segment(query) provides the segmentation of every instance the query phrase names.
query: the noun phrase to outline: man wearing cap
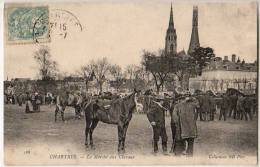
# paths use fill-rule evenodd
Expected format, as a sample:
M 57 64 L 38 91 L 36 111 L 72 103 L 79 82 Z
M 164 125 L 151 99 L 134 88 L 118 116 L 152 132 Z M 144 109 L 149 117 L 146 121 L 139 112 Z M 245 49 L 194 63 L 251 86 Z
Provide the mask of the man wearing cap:
M 178 99 L 181 101 L 177 104 L 175 106 L 171 116 L 172 126 L 173 144 L 171 152 L 176 153 L 174 154 L 179 155 L 184 154 L 188 156 L 192 156 L 193 154 L 193 146 L 194 140 L 197 136 L 197 128 L 196 124 L 195 115 L 196 108 L 198 108 L 198 102 L 194 100 L 190 97 L 188 95 L 184 95 Z
M 161 137 L 162 143 L 163 154 L 167 154 L 167 135 L 165 125 L 165 111 L 166 109 L 162 106 L 163 100 L 163 99 L 164 98 L 160 97 L 155 99 L 157 100 L 155 101 L 151 99 L 149 106 L 149 109 L 147 113 L 147 117 L 149 121 L 152 126 L 153 130 L 153 141 L 154 153 L 157 153 L 158 151 L 158 145 L 159 137 Z

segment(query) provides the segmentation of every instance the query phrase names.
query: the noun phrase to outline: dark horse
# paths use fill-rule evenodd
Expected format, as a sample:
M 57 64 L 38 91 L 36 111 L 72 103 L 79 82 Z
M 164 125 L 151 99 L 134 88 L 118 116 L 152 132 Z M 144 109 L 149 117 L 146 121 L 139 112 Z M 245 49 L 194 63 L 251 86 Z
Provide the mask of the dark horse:
M 254 99 L 256 99 L 257 98 L 253 95 L 246 95 L 241 92 L 238 90 L 232 88 L 228 88 L 230 89 L 227 89 L 226 94 L 229 98 L 229 106 L 235 106 L 229 110 L 231 113 L 233 108 L 234 112 L 234 118 L 236 119 L 240 119 L 242 120 L 244 116 L 246 121 L 247 119 L 248 121 L 248 116 L 247 118 L 248 114 L 251 121 L 252 119 L 252 112 L 254 108 Z
M 136 105 L 136 96 L 138 92 L 135 90 L 133 93 L 123 98 L 115 99 L 117 100 L 112 101 L 110 107 L 106 108 L 97 104 L 97 101 L 93 101 L 93 100 L 84 106 L 83 105 L 83 109 L 85 112 L 85 118 L 86 122 L 85 135 L 85 144 L 87 148 L 90 143 L 91 148 L 94 148 L 93 140 L 92 136 L 93 132 L 97 125 L 99 121 L 101 121 L 105 123 L 117 125 L 118 127 L 118 141 L 119 139 L 118 148 L 118 152 L 120 153 L 124 153 L 125 151 L 125 139 L 128 126 L 130 121 L 132 117 L 133 110 L 135 109 Z M 88 144 L 88 133 L 90 142 Z

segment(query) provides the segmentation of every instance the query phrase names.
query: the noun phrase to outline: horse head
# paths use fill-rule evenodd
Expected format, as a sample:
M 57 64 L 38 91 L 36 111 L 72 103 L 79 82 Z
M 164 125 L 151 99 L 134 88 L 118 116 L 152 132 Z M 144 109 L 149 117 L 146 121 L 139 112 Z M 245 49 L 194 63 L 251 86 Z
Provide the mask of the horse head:
M 71 94 L 68 94 L 67 101 L 68 105 L 67 103 L 68 106 L 73 106 L 75 102 L 75 95 Z
M 132 111 L 135 107 L 136 109 L 137 103 L 137 99 L 140 94 L 140 90 L 138 90 L 134 89 L 133 93 L 132 93 L 129 95 L 123 98 L 124 103 L 127 105 L 128 109 Z

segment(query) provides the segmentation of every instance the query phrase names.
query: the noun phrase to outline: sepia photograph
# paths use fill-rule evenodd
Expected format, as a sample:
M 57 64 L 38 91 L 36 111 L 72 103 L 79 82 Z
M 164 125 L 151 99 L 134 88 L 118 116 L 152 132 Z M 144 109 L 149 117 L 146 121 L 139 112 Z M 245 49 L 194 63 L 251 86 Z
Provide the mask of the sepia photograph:
M 4 59 L 3 68 L 4 72 L 3 85 L 3 138 L 4 164 L 20 166 L 29 165 L 107 165 L 215 165 L 258 165 L 258 90 L 259 14 L 258 1 L 210 1 L 132 0 L 109 0 L 63 1 L 53 2 L 49 1 L 29 2 L 22 0 L 18 2 L 5 2 L 3 12 L 3 35 Z

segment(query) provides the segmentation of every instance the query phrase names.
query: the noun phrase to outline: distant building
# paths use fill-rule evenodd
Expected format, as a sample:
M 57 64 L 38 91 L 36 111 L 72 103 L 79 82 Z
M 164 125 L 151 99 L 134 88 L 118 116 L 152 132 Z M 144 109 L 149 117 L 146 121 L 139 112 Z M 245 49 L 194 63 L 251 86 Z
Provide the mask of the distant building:
M 208 90 L 212 90 L 216 92 L 225 92 L 227 88 L 234 88 L 246 93 L 250 94 L 255 92 L 257 81 L 257 64 L 255 63 L 245 63 L 245 61 L 240 62 L 236 60 L 236 55 L 232 54 L 231 60 L 232 61 L 228 60 L 228 56 L 224 56 L 224 60 L 223 61 L 221 57 L 216 57 L 203 69 L 202 74 L 202 75 L 194 78 L 190 78 L 189 81 L 189 88 L 190 90 L 194 90 L 199 89 L 204 91 Z

